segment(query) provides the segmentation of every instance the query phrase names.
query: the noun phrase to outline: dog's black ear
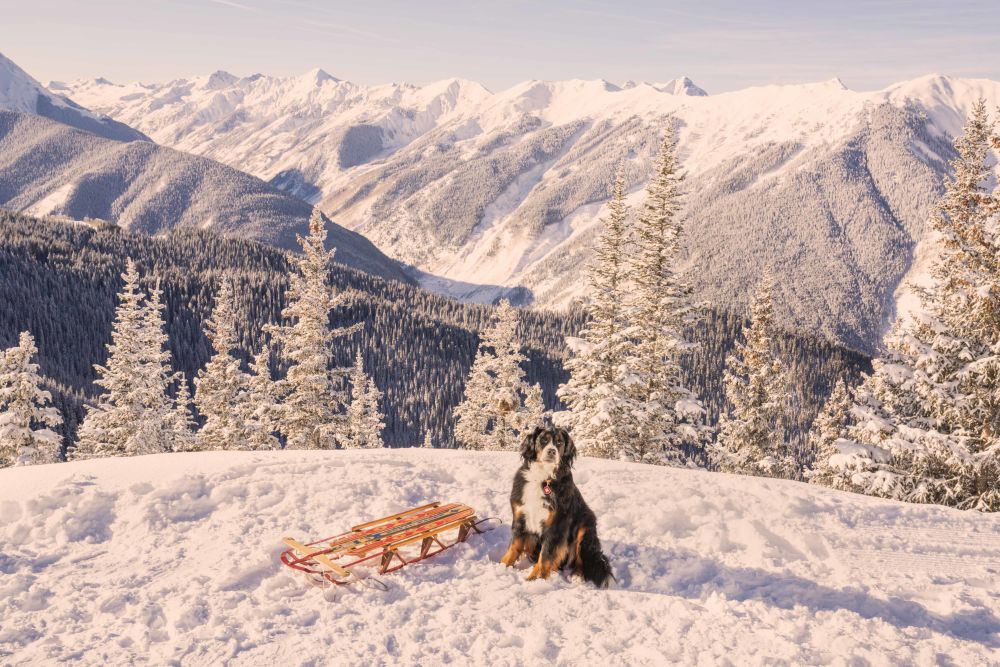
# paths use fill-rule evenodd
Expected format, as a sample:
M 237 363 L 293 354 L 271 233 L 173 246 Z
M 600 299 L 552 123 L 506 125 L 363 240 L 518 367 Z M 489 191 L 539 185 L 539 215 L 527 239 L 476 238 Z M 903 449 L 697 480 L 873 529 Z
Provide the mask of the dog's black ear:
M 524 461 L 529 464 L 534 460 L 535 454 L 535 440 L 542 430 L 541 428 L 537 428 L 532 432 L 527 434 L 523 439 L 521 445 L 521 456 Z
M 562 457 L 567 468 L 572 468 L 572 467 L 577 456 L 577 450 L 575 444 L 572 439 L 567 430 L 560 428 L 559 430 L 559 434 L 563 441 L 563 453 Z

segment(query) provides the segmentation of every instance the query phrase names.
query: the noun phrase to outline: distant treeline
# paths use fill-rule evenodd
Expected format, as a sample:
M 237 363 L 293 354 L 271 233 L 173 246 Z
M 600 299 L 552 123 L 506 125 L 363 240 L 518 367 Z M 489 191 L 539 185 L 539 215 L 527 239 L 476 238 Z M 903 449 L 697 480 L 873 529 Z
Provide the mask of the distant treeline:
M 55 403 L 64 413 L 63 436 L 73 438 L 87 399 L 95 393 L 93 364 L 104 362 L 121 275 L 127 257 L 134 258 L 142 274 L 159 282 L 164 292 L 167 326 L 175 367 L 191 379 L 209 358 L 210 350 L 203 328 L 221 274 L 235 278 L 244 329 L 239 333 L 246 361 L 264 344 L 263 326 L 278 319 L 283 303 L 289 257 L 285 252 L 248 240 L 224 238 L 208 232 L 185 230 L 154 237 L 108 228 L 46 220 L 0 211 L 0 348 L 14 345 L 21 330 L 30 330 L 37 339 L 41 372 L 50 379 Z M 461 400 L 464 384 L 483 330 L 491 321 L 493 307 L 461 303 L 412 286 L 386 280 L 336 264 L 330 269 L 333 285 L 353 295 L 347 305 L 330 314 L 334 327 L 363 322 L 363 329 L 352 338 L 337 340 L 336 364 L 349 367 L 359 346 L 365 356 L 365 367 L 385 394 L 382 408 L 386 415 L 385 441 L 388 446 L 419 446 L 428 430 L 437 446 L 454 446 L 452 408 Z M 789 333 L 781 336 L 779 350 L 791 372 L 793 409 L 789 437 L 799 444 L 829 391 L 834 378 L 844 374 L 853 384 L 860 372 L 870 370 L 867 357 L 816 337 Z M 566 335 L 575 335 L 584 323 L 579 309 L 563 313 L 526 310 L 521 313 L 521 331 L 528 359 L 528 382 L 541 384 L 547 408 L 558 408 L 555 388 L 567 378 L 562 366 Z M 692 334 L 702 347 L 690 357 L 686 372 L 688 385 L 701 395 L 714 423 L 723 405 L 722 376 L 724 358 L 744 325 L 744 316 L 714 309 Z

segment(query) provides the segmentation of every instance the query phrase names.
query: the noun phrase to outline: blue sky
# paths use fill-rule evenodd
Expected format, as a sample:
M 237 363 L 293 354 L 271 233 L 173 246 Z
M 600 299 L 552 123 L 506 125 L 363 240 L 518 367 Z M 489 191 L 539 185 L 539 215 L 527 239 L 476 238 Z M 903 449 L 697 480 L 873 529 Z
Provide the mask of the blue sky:
M 684 73 L 712 93 L 758 84 L 815 81 L 839 76 L 852 89 L 867 90 L 933 72 L 1000 79 L 1000 3 L 996 0 L 740 1 L 736 0 L 609 2 L 432 0 L 329 2 L 309 0 L 5 0 L 0 29 L 0 50 L 41 81 L 101 76 L 117 81 L 156 81 L 225 69 L 240 76 L 259 72 L 289 76 L 318 66 L 341 78 L 367 84 L 400 81 L 423 83 L 455 76 L 477 80 L 496 91 L 524 79 L 591 79 L 664 81 Z

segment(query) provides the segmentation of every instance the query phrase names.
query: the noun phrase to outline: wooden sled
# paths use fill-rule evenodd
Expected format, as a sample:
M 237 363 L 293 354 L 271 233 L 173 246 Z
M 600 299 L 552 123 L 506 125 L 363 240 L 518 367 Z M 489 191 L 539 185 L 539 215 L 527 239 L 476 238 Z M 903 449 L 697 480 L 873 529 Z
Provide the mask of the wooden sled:
M 377 560 L 378 574 L 385 574 L 430 557 L 466 540 L 471 532 L 479 533 L 488 532 L 481 525 L 497 519 L 477 519 L 474 510 L 465 505 L 456 503 L 443 504 L 436 502 L 355 526 L 349 532 L 305 544 L 289 537 L 282 538 L 289 548 L 279 556 L 282 563 L 305 574 L 312 583 L 323 586 L 333 584 L 342 585 L 355 582 L 386 590 L 385 584 L 375 578 L 358 576 L 351 568 Z M 444 534 L 456 530 L 454 538 L 449 542 L 444 540 Z

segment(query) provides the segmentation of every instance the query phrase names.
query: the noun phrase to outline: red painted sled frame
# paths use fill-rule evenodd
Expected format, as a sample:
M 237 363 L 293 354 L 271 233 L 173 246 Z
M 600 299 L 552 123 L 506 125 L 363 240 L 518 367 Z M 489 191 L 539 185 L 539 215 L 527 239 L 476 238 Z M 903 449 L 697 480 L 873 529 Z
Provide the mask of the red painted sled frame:
M 283 542 L 290 547 L 279 556 L 282 563 L 307 575 L 315 582 L 342 585 L 356 581 L 371 582 L 371 579 L 358 577 L 351 568 L 379 558 L 378 574 L 385 574 L 438 554 L 466 540 L 470 532 L 483 533 L 479 525 L 491 519 L 478 520 L 472 507 L 457 503 L 444 504 L 437 502 L 354 526 L 347 532 L 303 545 L 291 537 L 283 538 Z M 405 557 L 399 549 L 420 542 L 418 555 Z M 457 529 L 456 539 L 449 543 L 442 542 L 443 533 Z M 375 580 L 379 588 L 385 588 L 384 584 Z

